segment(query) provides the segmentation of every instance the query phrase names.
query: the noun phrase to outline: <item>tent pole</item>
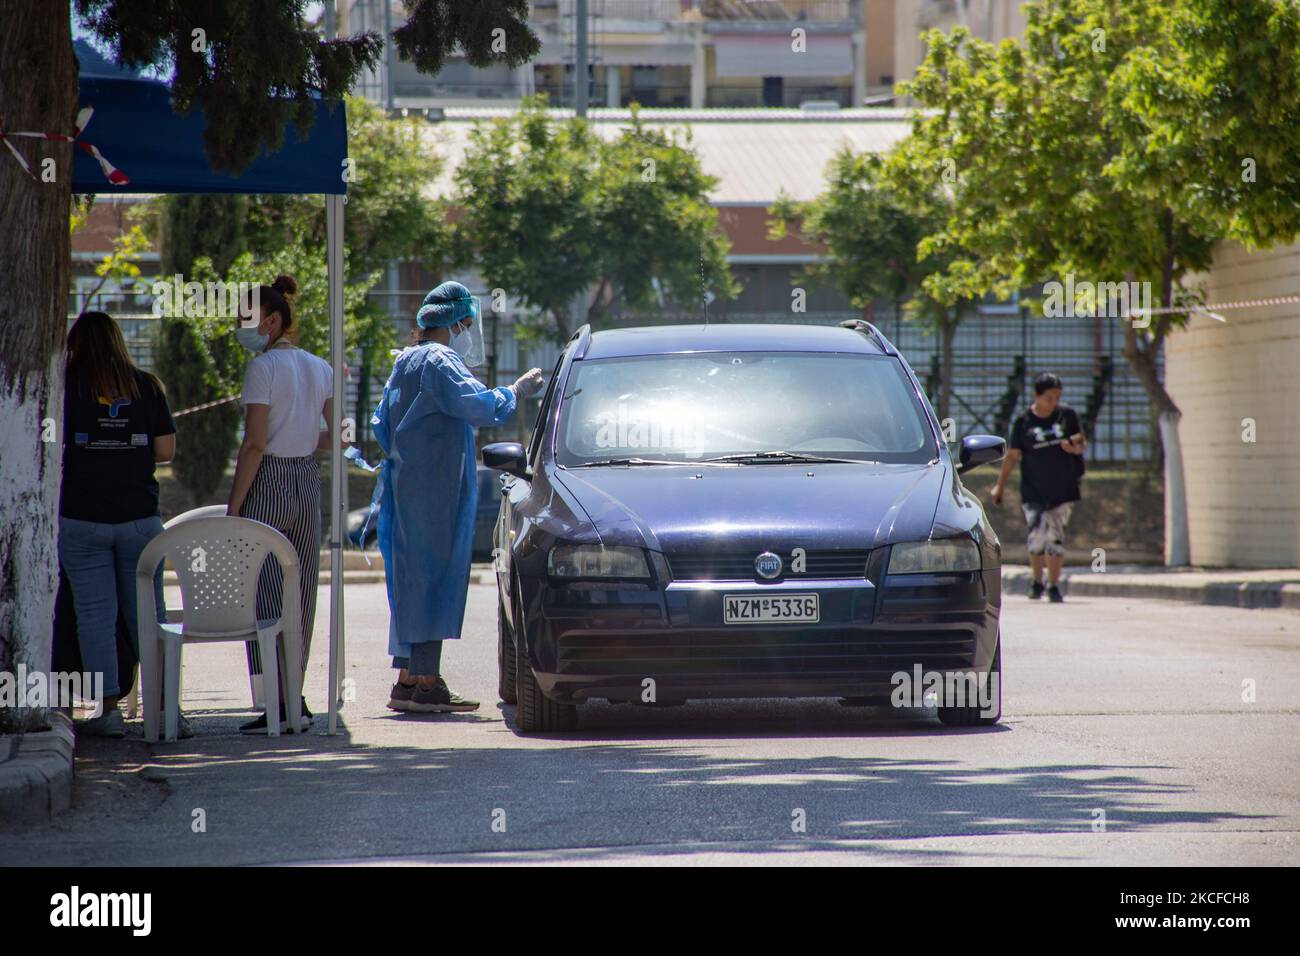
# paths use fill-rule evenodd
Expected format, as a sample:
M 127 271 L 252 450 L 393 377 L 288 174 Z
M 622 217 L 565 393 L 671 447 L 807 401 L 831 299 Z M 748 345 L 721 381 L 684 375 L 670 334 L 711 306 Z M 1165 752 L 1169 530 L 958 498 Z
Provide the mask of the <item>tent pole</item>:
M 331 436 L 331 515 L 329 535 L 330 575 L 329 671 L 328 680 L 328 734 L 337 734 L 338 712 L 340 707 L 344 666 L 344 606 L 342 544 L 346 528 L 346 474 L 341 444 L 344 397 L 344 374 L 345 360 L 343 297 L 344 273 L 344 195 L 326 195 L 327 263 L 330 340 L 330 360 L 333 371 L 332 421 L 328 422 Z

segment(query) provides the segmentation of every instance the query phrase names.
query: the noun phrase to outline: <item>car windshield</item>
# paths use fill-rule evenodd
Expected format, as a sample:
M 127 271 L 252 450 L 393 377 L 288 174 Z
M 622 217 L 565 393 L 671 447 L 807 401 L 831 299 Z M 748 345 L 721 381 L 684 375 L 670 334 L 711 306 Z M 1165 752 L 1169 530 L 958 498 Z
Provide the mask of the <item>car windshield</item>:
M 746 352 L 742 351 L 655 355 L 574 362 L 557 426 L 557 461 L 568 468 L 634 458 L 632 463 L 695 462 L 723 458 L 757 462 L 826 458 L 834 460 L 924 463 L 936 457 L 935 444 L 920 403 L 899 362 L 891 357 L 846 353 Z

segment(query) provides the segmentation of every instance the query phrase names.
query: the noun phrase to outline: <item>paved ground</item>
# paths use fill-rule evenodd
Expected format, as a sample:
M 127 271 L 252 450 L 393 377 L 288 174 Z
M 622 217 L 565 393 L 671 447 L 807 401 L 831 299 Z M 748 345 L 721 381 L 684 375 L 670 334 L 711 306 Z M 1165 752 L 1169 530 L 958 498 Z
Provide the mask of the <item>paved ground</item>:
M 242 648 L 201 646 L 187 650 L 185 700 L 199 736 L 150 748 L 138 736 L 122 741 L 79 741 L 76 806 L 52 825 L 0 834 L 0 863 L 76 864 L 339 862 L 510 862 L 981 863 L 1293 864 L 1300 845 L 1300 614 L 1081 596 L 1060 607 L 1010 597 L 1004 612 L 1005 723 L 994 729 L 948 730 L 925 711 L 852 710 L 831 701 L 721 702 L 658 710 L 600 704 L 584 709 L 578 733 L 548 738 L 520 738 L 512 729 L 513 710 L 495 702 L 495 597 L 490 587 L 472 587 L 467 638 L 445 654 L 452 687 L 484 700 L 479 714 L 428 718 L 395 715 L 383 708 L 391 678 L 384 655 L 387 616 L 381 584 L 348 587 L 349 669 L 358 697 L 345 711 L 345 735 L 247 739 L 235 731 L 248 714 Z M 319 641 L 307 683 L 310 702 L 323 706 L 325 643 Z M 1243 681 L 1254 681 L 1256 702 L 1243 702 Z M 792 831 L 801 810 L 807 832 Z M 1106 832 L 1093 832 L 1102 810 Z

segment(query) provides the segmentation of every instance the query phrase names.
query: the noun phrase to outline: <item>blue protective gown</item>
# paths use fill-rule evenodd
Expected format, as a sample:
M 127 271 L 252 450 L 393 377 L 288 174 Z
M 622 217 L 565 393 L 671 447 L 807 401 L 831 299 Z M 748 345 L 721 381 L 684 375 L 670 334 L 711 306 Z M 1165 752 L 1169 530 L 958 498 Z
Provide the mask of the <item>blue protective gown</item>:
M 390 614 L 389 654 L 409 658 L 412 644 L 460 638 L 467 595 L 478 488 L 473 427 L 504 424 L 515 412 L 516 398 L 512 388 L 488 388 L 474 378 L 456 351 L 435 342 L 404 350 L 397 359 L 372 420 L 373 433 L 387 457 L 381 468 L 377 529 L 378 541 L 385 565 Z

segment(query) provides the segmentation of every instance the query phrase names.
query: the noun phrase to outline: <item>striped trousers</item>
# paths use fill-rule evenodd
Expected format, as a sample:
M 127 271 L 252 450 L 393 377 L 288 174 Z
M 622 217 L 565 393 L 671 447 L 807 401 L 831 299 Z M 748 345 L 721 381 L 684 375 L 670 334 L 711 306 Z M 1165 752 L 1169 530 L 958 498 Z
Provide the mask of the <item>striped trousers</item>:
M 300 666 L 304 674 L 309 654 L 317 599 L 321 532 L 321 482 L 319 464 L 314 456 L 292 458 L 264 455 L 239 515 L 267 524 L 284 534 L 297 552 L 300 565 L 300 600 L 302 628 L 302 656 Z M 279 619 L 282 611 L 283 571 L 275 557 L 268 557 L 261 572 L 256 601 L 256 613 L 259 620 Z M 262 674 L 262 665 L 258 644 L 250 641 L 247 645 L 250 674 Z

